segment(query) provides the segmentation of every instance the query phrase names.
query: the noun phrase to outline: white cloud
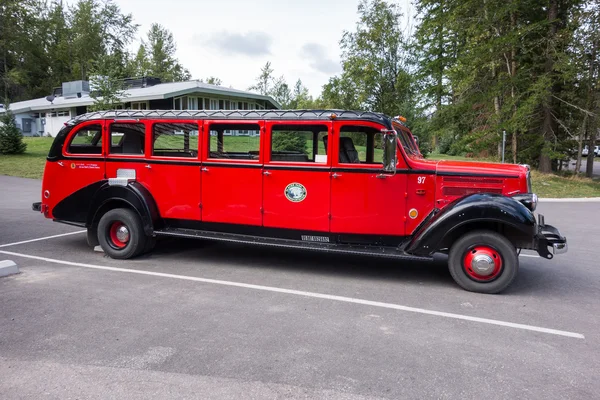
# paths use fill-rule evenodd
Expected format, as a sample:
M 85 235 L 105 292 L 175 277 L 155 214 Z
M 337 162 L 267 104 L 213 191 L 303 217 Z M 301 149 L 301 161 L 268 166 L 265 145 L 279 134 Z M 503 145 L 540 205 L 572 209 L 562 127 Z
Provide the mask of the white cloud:
M 270 49 L 272 42 L 272 38 L 266 33 L 258 31 L 253 31 L 245 33 L 238 33 L 224 31 L 211 34 L 203 43 L 207 46 L 211 47 L 221 53 L 235 55 L 237 54 L 249 56 L 259 56 L 272 54 Z M 195 36 L 196 40 L 200 41 L 199 37 Z
M 310 66 L 314 69 L 322 73 L 331 75 L 338 73 L 341 69 L 340 63 L 331 59 L 326 47 L 317 43 L 307 43 L 301 47 L 302 56 L 309 60 Z

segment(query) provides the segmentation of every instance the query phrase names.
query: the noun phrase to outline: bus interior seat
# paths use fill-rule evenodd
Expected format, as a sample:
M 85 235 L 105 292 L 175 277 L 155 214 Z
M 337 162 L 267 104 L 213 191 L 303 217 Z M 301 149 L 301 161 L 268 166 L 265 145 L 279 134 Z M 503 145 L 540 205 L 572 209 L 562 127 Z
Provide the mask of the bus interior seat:
M 143 139 L 142 135 L 137 134 L 126 133 L 123 138 L 122 147 L 122 154 L 143 154 L 144 152 Z
M 360 163 L 359 156 L 357 151 L 354 145 L 352 138 L 348 137 L 340 137 L 340 143 L 339 162 L 344 163 Z

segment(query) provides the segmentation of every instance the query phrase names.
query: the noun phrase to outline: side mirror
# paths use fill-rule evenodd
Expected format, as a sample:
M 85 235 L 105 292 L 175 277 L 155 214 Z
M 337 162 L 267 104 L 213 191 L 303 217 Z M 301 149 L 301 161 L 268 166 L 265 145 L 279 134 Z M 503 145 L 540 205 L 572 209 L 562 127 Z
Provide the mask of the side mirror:
M 397 158 L 397 135 L 395 131 L 383 131 L 383 172 L 389 172 L 394 173 L 396 172 Z

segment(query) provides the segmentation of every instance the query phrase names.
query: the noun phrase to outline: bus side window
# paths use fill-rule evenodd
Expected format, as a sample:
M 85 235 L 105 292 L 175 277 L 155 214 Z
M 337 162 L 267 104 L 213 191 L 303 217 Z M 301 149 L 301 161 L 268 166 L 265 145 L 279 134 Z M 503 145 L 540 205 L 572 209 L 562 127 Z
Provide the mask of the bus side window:
M 198 151 L 198 135 L 199 129 L 197 123 L 158 123 L 153 126 L 153 139 L 152 156 L 175 157 L 197 157 Z
M 145 128 L 144 124 L 138 123 L 116 123 L 110 125 L 110 154 L 119 154 L 144 155 L 144 148 Z
M 99 125 L 91 125 L 89 126 L 85 126 L 74 135 L 67 148 L 68 153 L 73 154 L 102 154 L 102 127 Z
M 360 126 L 353 126 L 347 125 L 340 128 L 339 149 L 339 163 L 355 163 L 378 164 L 382 163 L 382 135 L 380 131 L 372 127 Z
M 229 159 L 250 160 L 257 161 L 259 158 L 260 144 L 260 127 L 258 124 L 246 123 L 235 124 L 219 123 L 217 124 L 211 124 L 209 130 L 209 153 L 208 158 L 213 159 Z

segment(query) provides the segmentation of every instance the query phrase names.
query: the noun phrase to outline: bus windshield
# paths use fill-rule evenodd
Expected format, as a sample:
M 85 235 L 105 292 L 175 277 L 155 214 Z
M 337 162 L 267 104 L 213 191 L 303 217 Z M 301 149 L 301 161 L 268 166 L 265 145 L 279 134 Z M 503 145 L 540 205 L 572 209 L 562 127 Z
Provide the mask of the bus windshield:
M 404 149 L 407 155 L 420 156 L 420 152 L 414 141 L 413 137 L 407 131 L 403 129 L 398 125 L 394 124 L 394 128 L 397 134 L 399 142 Z

